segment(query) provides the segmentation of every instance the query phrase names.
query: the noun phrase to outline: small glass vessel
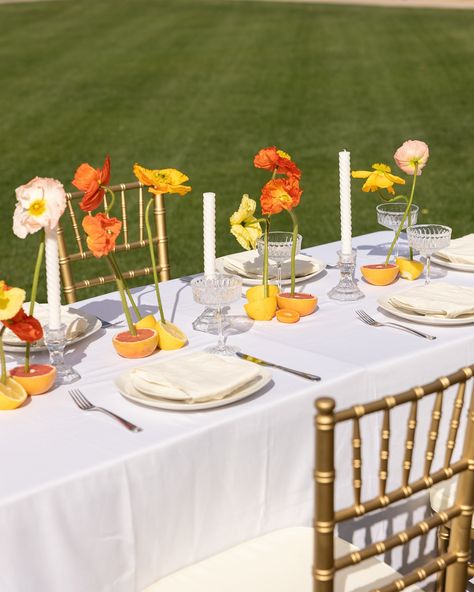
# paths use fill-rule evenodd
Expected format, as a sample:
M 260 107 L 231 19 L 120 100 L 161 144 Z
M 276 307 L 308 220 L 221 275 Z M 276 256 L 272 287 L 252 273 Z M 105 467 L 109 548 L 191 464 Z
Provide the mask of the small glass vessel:
M 426 276 L 425 284 L 430 284 L 430 268 L 431 254 L 450 245 L 452 229 L 446 226 L 437 224 L 424 224 L 411 226 L 407 228 L 407 234 L 410 247 L 419 252 L 426 257 Z
M 282 293 L 282 263 L 291 258 L 291 254 L 293 242 L 293 232 L 277 231 L 269 231 L 268 252 L 269 259 L 277 264 L 277 283 L 279 292 Z M 264 256 L 264 249 L 265 241 L 263 235 L 257 242 L 257 250 L 260 256 Z M 296 254 L 298 254 L 301 248 L 302 236 L 297 234 Z
M 399 228 L 408 205 L 404 202 L 392 202 L 390 203 L 384 203 L 377 205 L 376 209 L 377 215 L 377 220 L 380 225 L 393 231 L 395 235 Z M 419 208 L 416 204 L 411 204 L 409 212 L 401 230 L 406 230 L 408 226 L 416 225 L 418 217 Z M 399 254 L 398 239 L 393 251 L 394 258 L 396 259 Z

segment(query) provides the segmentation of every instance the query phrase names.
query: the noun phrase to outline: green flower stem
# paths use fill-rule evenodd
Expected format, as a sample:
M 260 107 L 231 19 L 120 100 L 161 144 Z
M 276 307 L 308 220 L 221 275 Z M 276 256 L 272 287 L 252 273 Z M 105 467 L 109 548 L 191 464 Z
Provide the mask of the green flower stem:
M 119 291 L 123 310 L 127 321 L 129 332 L 134 336 L 138 334 L 132 320 L 128 306 L 124 287 L 124 283 L 122 278 L 120 272 L 116 266 L 116 263 L 110 255 L 107 256 L 108 261 L 116 279 L 116 283 Z
M 408 216 L 413 199 L 415 190 L 416 182 L 418 167 L 418 163 L 415 163 L 415 167 L 412 186 L 410 196 L 407 203 L 407 207 L 404 214 L 390 247 L 385 261 L 385 265 L 388 265 L 389 260 L 392 252 L 397 241 L 399 237 L 404 224 Z
M 155 288 L 159 310 L 160 315 L 160 319 L 162 323 L 166 323 L 161 298 L 159 287 L 159 283 L 158 276 L 156 268 L 156 260 L 150 223 L 149 218 L 150 209 L 154 202 L 154 198 L 150 198 L 146 208 L 145 217 L 145 221 L 148 241 L 153 273 Z
M 114 205 L 116 197 L 115 198 L 115 193 L 108 187 L 103 187 L 107 193 L 109 193 L 111 196 L 111 201 L 109 205 L 105 208 L 105 214 L 109 214 Z
M 298 221 L 296 216 L 293 210 L 287 210 L 292 220 L 293 224 L 293 236 L 292 240 L 291 261 L 291 296 L 294 296 L 295 290 L 295 266 L 296 252 L 298 232 Z
M 264 298 L 268 297 L 269 293 L 268 280 L 269 273 L 268 264 L 269 260 L 268 253 L 268 244 L 269 236 L 270 222 L 269 217 L 265 217 L 264 249 L 264 254 L 263 271 L 262 278 L 264 289 Z
M 29 316 L 33 316 L 37 293 L 39 279 L 45 248 L 45 232 L 43 228 L 41 232 L 41 237 L 38 249 L 32 284 L 29 309 Z M 31 343 L 27 341 L 25 352 L 25 361 L 24 365 L 25 371 L 28 374 L 30 370 L 30 357 Z
M 113 259 L 114 267 L 123 284 L 126 294 L 132 306 L 136 316 L 137 320 L 141 320 L 142 317 L 129 289 L 121 271 L 117 261 L 114 253 L 110 252 L 109 256 Z
M 3 345 L 3 334 L 5 330 L 6 326 L 3 326 L 0 330 L 0 351 L 1 373 L 1 377 L 0 379 L 2 384 L 6 384 L 7 377 L 6 364 L 5 355 Z

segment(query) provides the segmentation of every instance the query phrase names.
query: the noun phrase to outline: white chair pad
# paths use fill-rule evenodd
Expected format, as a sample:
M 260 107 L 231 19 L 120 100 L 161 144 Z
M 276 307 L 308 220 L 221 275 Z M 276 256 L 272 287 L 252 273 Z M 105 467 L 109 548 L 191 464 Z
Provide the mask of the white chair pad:
M 447 509 L 453 506 L 456 500 L 456 492 L 458 477 L 456 474 L 456 476 L 448 480 L 436 484 L 430 488 L 430 503 L 432 508 L 436 513 Z M 474 514 L 471 524 L 471 528 L 474 529 Z
M 313 528 L 296 527 L 279 530 L 245 542 L 209 558 L 171 574 L 148 587 L 144 592 L 312 592 Z M 395 579 L 399 574 L 386 564 L 371 558 L 358 565 L 341 570 L 336 576 L 334 589 L 338 592 L 368 592 Z M 335 539 L 335 557 L 343 556 L 356 548 L 341 539 Z M 414 592 L 420 589 L 411 585 L 405 592 Z

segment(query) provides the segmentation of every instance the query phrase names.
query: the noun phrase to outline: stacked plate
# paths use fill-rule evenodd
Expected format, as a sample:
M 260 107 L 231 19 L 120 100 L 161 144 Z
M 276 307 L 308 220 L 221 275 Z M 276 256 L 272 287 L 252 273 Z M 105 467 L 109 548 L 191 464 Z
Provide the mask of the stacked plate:
M 432 255 L 431 260 L 437 264 L 454 270 L 463 271 L 474 272 L 474 234 L 470 234 L 457 239 L 451 240 L 449 247 L 443 249 Z
M 242 279 L 244 284 L 249 285 L 259 285 L 262 281 L 263 259 L 256 250 L 237 253 L 216 259 L 216 270 L 220 273 L 229 273 L 239 275 Z M 298 254 L 296 257 L 296 284 L 307 281 L 322 273 L 327 266 L 324 262 L 308 255 Z M 282 285 L 288 285 L 291 281 L 291 271 L 290 262 L 289 260 L 282 263 Z M 276 279 L 277 270 L 276 263 L 270 260 L 269 265 L 269 273 L 271 281 Z
M 184 410 L 188 411 L 215 408 L 233 403 L 253 394 L 270 382 L 272 374 L 265 368 L 233 358 L 226 358 L 203 352 L 195 352 L 169 359 L 164 359 L 153 364 L 137 367 L 122 374 L 115 381 L 120 393 L 129 400 L 148 406 L 171 410 Z
M 416 287 L 387 297 L 379 297 L 378 304 L 384 311 L 401 318 L 423 324 L 440 325 L 460 325 L 474 323 L 474 288 L 439 282 Z

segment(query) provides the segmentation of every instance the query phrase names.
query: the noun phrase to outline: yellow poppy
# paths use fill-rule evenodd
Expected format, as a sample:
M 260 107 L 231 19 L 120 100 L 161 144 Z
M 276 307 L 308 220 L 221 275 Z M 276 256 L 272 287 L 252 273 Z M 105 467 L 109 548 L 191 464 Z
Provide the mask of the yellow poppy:
M 241 246 L 246 250 L 255 249 L 257 240 L 262 236 L 262 229 L 260 224 L 254 215 L 256 208 L 256 202 L 247 195 L 243 195 L 239 208 L 230 218 L 231 232 L 235 237 Z
M 395 175 L 391 174 L 391 168 L 387 165 L 379 163 L 372 164 L 373 171 L 352 171 L 352 178 L 362 178 L 367 179 L 362 188 L 362 191 L 367 192 L 374 192 L 381 189 L 385 189 L 394 196 L 395 192 L 393 188 L 394 183 L 403 185 L 405 184 L 405 180 Z
M 12 319 L 18 312 L 21 308 L 25 299 L 25 292 L 22 288 L 8 287 L 7 286 L 4 281 L 0 281 L 0 321 Z
M 161 169 L 147 169 L 135 163 L 133 171 L 138 180 L 145 185 L 149 187 L 149 192 L 156 194 L 162 194 L 166 193 L 184 195 L 191 191 L 191 187 L 182 185 L 190 179 L 181 172 L 173 168 Z

